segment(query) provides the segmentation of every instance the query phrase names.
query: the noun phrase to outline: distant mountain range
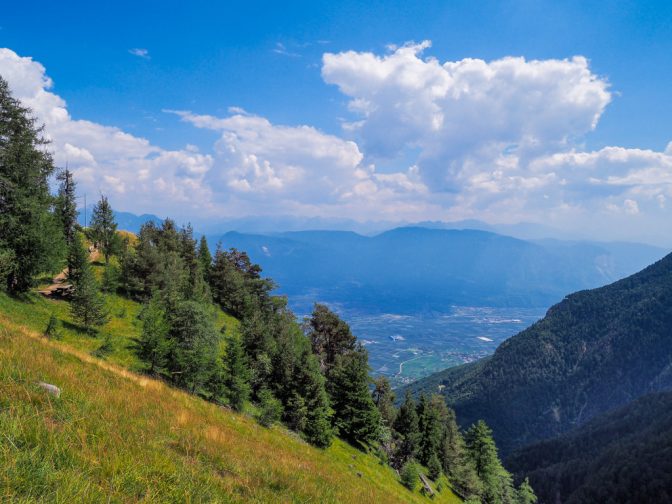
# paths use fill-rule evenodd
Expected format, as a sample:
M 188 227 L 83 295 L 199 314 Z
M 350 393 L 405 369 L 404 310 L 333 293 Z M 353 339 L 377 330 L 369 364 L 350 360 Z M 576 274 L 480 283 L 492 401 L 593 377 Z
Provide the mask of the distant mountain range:
M 316 300 L 372 311 L 389 311 L 395 313 L 424 311 L 444 311 L 451 305 L 485 306 L 548 307 L 572 291 L 603 285 L 634 272 L 664 255 L 665 250 L 642 244 L 574 242 L 550 240 L 532 242 L 477 230 L 451 230 L 405 227 L 391 230 L 371 237 L 343 231 L 310 231 L 279 233 L 271 235 L 245 234 L 234 232 L 208 237 L 211 244 L 220 242 L 224 248 L 234 247 L 248 252 L 280 286 L 280 292 L 288 294 L 295 302 Z
M 433 222 L 424 223 L 427 227 L 399 227 L 372 236 L 338 230 L 243 233 L 236 231 L 206 234 L 212 249 L 220 242 L 224 248 L 234 247 L 246 251 L 279 285 L 279 292 L 289 295 L 295 308 L 301 310 L 318 301 L 369 311 L 401 313 L 424 311 L 444 311 L 452 305 L 487 306 L 548 307 L 572 291 L 600 286 L 632 273 L 663 256 L 664 250 L 650 245 L 623 243 L 606 243 L 549 239 L 522 240 L 490 231 L 460 228 L 464 226 L 488 226 L 476 220 L 450 224 Z M 119 228 L 135 232 L 148 220 L 158 223 L 162 220 L 154 215 L 137 215 L 126 212 L 115 212 Z M 252 217 L 222 224 L 243 229 L 261 227 L 259 218 Z M 299 224 L 297 219 L 279 217 L 262 226 L 282 231 L 284 225 Z M 305 219 L 303 225 L 317 224 L 347 225 L 349 221 Z M 536 231 L 542 236 L 542 227 L 520 223 L 518 230 Z M 443 229 L 454 225 L 460 229 Z M 89 220 L 92 209 L 86 209 Z M 196 235 L 205 230 L 197 228 Z

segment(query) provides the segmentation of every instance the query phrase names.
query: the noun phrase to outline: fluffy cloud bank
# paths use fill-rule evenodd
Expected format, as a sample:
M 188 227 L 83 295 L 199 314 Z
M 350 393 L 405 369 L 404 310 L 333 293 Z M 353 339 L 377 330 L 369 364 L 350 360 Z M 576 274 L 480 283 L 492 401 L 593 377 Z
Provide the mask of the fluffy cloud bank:
M 323 215 L 338 216 L 345 212 L 352 215 L 366 208 L 373 212 L 385 212 L 385 204 L 426 192 L 426 188 L 419 180 L 412 169 L 405 173 L 377 174 L 374 165 L 363 164 L 363 155 L 356 143 L 323 133 L 313 127 L 305 126 L 292 127 L 273 124 L 265 118 L 252 115 L 236 109 L 233 115 L 225 118 L 194 114 L 186 111 L 170 111 L 197 127 L 221 132 L 221 136 L 215 145 L 215 167 L 206 179 L 208 185 L 221 199 L 230 198 L 239 206 L 244 203 L 250 212 L 282 210 Z
M 20 56 L 8 49 L 0 49 L 0 75 L 7 80 L 14 95 L 32 110 L 37 119 L 44 123 L 46 136 L 52 141 L 50 148 L 53 152 L 56 164 L 60 166 L 67 164 L 73 171 L 80 186 L 80 192 L 87 192 L 95 198 L 100 191 L 109 195 L 117 207 L 137 211 L 152 211 L 158 213 L 169 213 L 176 208 L 196 210 L 203 205 L 211 205 L 210 191 L 201 181 L 212 165 L 213 157 L 188 149 L 171 151 L 152 145 L 145 139 L 131 135 L 115 127 L 105 126 L 90 121 L 73 119 L 68 112 L 65 101 L 51 90 L 53 84 L 42 65 L 30 58 Z
M 582 57 L 560 60 L 529 61 L 519 57 L 509 57 L 489 62 L 477 59 L 442 62 L 422 54 L 431 44 L 424 42 L 391 48 L 385 55 L 351 51 L 323 55 L 322 77 L 349 98 L 348 107 L 354 118 L 343 127 L 361 145 L 367 160 L 381 163 L 410 151 L 417 152 L 418 175 L 430 192 L 426 198 L 440 207 L 442 216 L 449 218 L 477 217 L 492 221 L 553 221 L 561 225 L 580 227 L 576 220 L 592 218 L 592 222 L 583 222 L 584 229 L 623 224 L 623 230 L 641 226 L 641 215 L 645 212 L 657 223 L 665 223 L 664 206 L 672 191 L 672 152 L 669 146 L 665 152 L 608 147 L 595 152 L 582 152 L 582 138 L 597 126 L 599 119 L 612 98 L 607 81 L 591 72 L 588 61 Z
M 477 59 L 442 62 L 425 55 L 429 42 L 389 48 L 384 54 L 351 51 L 323 55 L 322 74 L 325 83 L 335 85 L 346 98 L 349 116 L 340 135 L 328 134 L 310 126 L 275 125 L 267 119 L 235 108 L 225 117 L 196 114 L 189 111 L 169 111 L 194 126 L 219 133 L 210 153 L 202 153 L 190 145 L 180 150 L 167 150 L 117 128 L 70 117 L 65 101 L 52 91 L 52 83 L 41 63 L 0 48 L 0 72 L 15 94 L 44 122 L 58 165 L 67 163 L 75 171 L 82 191 L 108 193 L 117 207 L 135 212 L 149 211 L 178 217 L 294 214 L 304 216 L 348 217 L 363 220 L 406 220 L 479 218 L 493 222 L 534 221 L 591 232 L 610 228 L 632 238 L 650 239 L 655 229 L 669 229 L 668 213 L 672 196 L 672 143 L 662 152 L 609 146 L 589 153 L 582 147 L 584 136 L 594 130 L 612 98 L 607 81 L 593 73 L 586 58 L 532 61 L 510 57 L 488 62 Z

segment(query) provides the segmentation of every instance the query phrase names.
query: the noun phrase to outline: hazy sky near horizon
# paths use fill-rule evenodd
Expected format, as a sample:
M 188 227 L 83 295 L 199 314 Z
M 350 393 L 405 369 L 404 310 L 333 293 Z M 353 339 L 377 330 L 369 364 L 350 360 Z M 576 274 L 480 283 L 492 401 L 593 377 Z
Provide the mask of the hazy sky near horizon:
M 480 219 L 492 223 L 537 222 L 597 238 L 672 243 L 672 107 L 672 4 L 666 2 L 529 1 L 488 2 L 245 2 L 35 2 L 5 6 L 0 22 L 0 73 L 45 125 L 58 166 L 68 165 L 75 171 L 81 193 L 106 193 L 118 210 L 154 213 L 195 221 L 247 215 L 292 215 L 395 221 Z

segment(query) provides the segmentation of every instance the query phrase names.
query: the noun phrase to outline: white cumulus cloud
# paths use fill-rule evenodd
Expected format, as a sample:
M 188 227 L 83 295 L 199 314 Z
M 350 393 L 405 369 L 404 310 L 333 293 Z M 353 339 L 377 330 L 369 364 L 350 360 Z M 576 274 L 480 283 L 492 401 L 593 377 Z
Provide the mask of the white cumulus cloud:
M 211 168 L 213 160 L 211 155 L 199 153 L 189 149 L 170 151 L 151 144 L 148 140 L 125 132 L 118 128 L 70 117 L 65 100 L 51 91 L 53 84 L 43 66 L 29 57 L 22 57 L 8 49 L 0 49 L 0 75 L 8 82 L 13 94 L 32 110 L 37 119 L 45 125 L 45 134 L 51 141 L 50 149 L 58 166 L 68 165 L 75 174 L 80 193 L 89 193 L 89 201 L 102 192 L 107 194 L 118 208 L 134 211 L 149 211 L 163 214 L 206 209 L 212 206 L 210 191 L 202 182 L 205 175 Z

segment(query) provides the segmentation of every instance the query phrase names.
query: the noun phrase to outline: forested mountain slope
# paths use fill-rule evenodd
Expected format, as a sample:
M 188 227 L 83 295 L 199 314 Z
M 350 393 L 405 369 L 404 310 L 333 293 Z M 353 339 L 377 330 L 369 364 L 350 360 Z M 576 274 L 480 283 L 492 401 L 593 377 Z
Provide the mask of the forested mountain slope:
M 665 390 L 672 387 L 672 254 L 638 273 L 602 288 L 572 294 L 549 310 L 545 318 L 502 344 L 492 357 L 477 363 L 443 371 L 411 385 L 413 391 L 436 391 L 440 387 L 449 404 L 455 408 L 460 424 L 467 425 L 482 417 L 492 426 L 504 455 L 516 448 L 563 433 L 612 408 L 623 405 L 649 392 Z
M 623 407 L 597 417 L 575 430 L 558 438 L 529 446 L 514 454 L 506 463 L 517 474 L 529 476 L 541 503 L 591 504 L 612 502 L 622 504 L 657 503 L 672 502 L 672 392 L 660 392 L 647 395 Z

